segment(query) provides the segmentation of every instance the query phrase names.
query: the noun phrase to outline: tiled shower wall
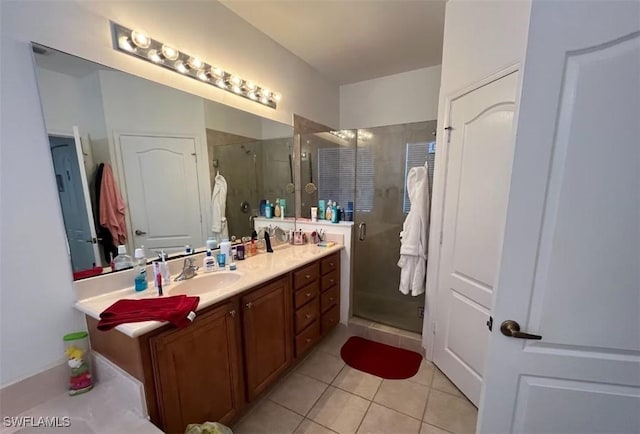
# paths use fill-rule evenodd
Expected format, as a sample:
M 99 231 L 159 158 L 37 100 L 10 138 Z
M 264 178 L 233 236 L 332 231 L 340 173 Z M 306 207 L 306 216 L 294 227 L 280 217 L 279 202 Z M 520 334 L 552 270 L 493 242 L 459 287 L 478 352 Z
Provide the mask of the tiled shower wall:
M 226 214 L 228 222 L 229 234 L 238 237 L 250 235 L 252 228 L 249 219 L 251 215 L 258 215 L 260 199 L 268 199 L 273 202 L 278 198 L 286 198 L 288 206 L 286 216 L 293 216 L 294 210 L 294 195 L 286 192 L 286 185 L 290 182 L 289 157 L 291 150 L 292 138 L 284 138 L 264 140 L 258 140 L 207 129 L 207 140 L 212 190 L 213 190 L 215 174 L 219 171 L 227 182 L 227 193 Z M 242 201 L 247 201 L 250 206 L 249 212 L 244 213 L 241 208 Z

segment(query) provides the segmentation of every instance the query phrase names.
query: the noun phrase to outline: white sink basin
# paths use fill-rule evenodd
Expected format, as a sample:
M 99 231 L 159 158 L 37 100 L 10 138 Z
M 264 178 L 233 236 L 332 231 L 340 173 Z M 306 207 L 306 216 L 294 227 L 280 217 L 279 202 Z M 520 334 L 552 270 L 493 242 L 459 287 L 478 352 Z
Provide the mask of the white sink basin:
M 225 288 L 232 285 L 238 281 L 243 275 L 242 273 L 235 271 L 219 271 L 208 274 L 202 274 L 192 279 L 176 283 L 174 287 L 169 290 L 169 295 L 178 295 L 182 294 L 192 296 L 200 295 Z

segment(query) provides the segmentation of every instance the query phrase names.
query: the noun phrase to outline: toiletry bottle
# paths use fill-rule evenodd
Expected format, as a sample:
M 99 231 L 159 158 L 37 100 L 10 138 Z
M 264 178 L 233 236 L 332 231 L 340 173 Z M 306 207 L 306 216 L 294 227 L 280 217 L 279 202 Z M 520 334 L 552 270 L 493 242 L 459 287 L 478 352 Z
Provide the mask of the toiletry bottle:
M 212 255 L 212 251 L 208 249 L 203 259 L 203 268 L 206 273 L 215 271 L 215 259 Z
M 329 223 L 332 219 L 332 201 L 328 199 L 325 214 L 325 220 L 329 221 Z
M 135 271 L 134 283 L 134 287 L 136 291 L 141 291 L 147 289 L 148 285 L 147 281 L 146 266 L 146 259 L 142 248 L 137 248 L 134 255 L 136 260 Z
M 265 210 L 265 217 L 270 219 L 271 218 L 273 217 L 272 212 L 271 204 L 270 204 L 269 200 L 266 201 Z
M 325 216 L 325 201 L 323 200 L 319 200 L 318 203 L 318 219 L 320 220 L 324 220 Z
M 281 211 L 280 200 L 281 199 L 277 198 L 275 204 L 274 215 L 276 218 L 281 216 Z
M 160 269 L 163 281 L 164 286 L 168 286 L 171 282 L 171 278 L 170 274 L 169 265 L 166 261 L 167 257 L 167 252 L 166 254 L 165 250 L 161 250 L 161 255 L 160 253 L 161 258 Z
M 338 223 L 339 221 L 339 212 L 338 207 L 336 203 L 334 203 L 332 207 L 331 222 L 334 223 Z
M 114 260 L 114 266 L 115 271 L 117 271 L 133 267 L 133 260 L 126 252 L 126 245 L 118 245 L 118 254 Z
M 227 238 L 224 238 L 220 245 L 219 244 L 220 249 L 219 253 L 225 254 L 228 261 L 231 262 L 231 255 L 230 257 L 231 251 L 231 244 Z
M 281 216 L 281 220 L 284 220 L 285 218 L 286 200 L 287 199 L 280 199 Z
M 257 246 L 254 239 L 251 240 L 250 248 L 251 256 L 255 256 L 257 253 Z

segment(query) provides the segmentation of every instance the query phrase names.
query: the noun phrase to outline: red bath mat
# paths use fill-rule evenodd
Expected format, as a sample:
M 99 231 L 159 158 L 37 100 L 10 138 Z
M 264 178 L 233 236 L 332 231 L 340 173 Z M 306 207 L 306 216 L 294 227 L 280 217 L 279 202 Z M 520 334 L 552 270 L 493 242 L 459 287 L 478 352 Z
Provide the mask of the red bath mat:
M 359 337 L 353 336 L 343 346 L 341 350 L 341 356 L 345 363 L 354 368 L 386 379 L 404 379 L 412 377 L 417 373 L 422 359 L 421 355 L 415 352 L 372 341 Z

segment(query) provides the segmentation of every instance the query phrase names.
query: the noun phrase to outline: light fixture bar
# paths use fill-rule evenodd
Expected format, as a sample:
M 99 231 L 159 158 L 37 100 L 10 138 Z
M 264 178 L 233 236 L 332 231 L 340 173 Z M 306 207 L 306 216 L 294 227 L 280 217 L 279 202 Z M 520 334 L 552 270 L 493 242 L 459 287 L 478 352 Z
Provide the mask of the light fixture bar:
M 194 56 L 188 54 L 170 45 L 149 37 L 145 32 L 138 30 L 132 30 L 116 23 L 112 23 L 112 31 L 114 48 L 121 52 L 171 70 L 180 74 L 222 89 L 260 104 L 276 109 L 278 103 L 281 99 L 281 94 L 273 91 L 250 80 L 245 80 L 238 75 L 229 73 L 219 66 L 212 65 Z

